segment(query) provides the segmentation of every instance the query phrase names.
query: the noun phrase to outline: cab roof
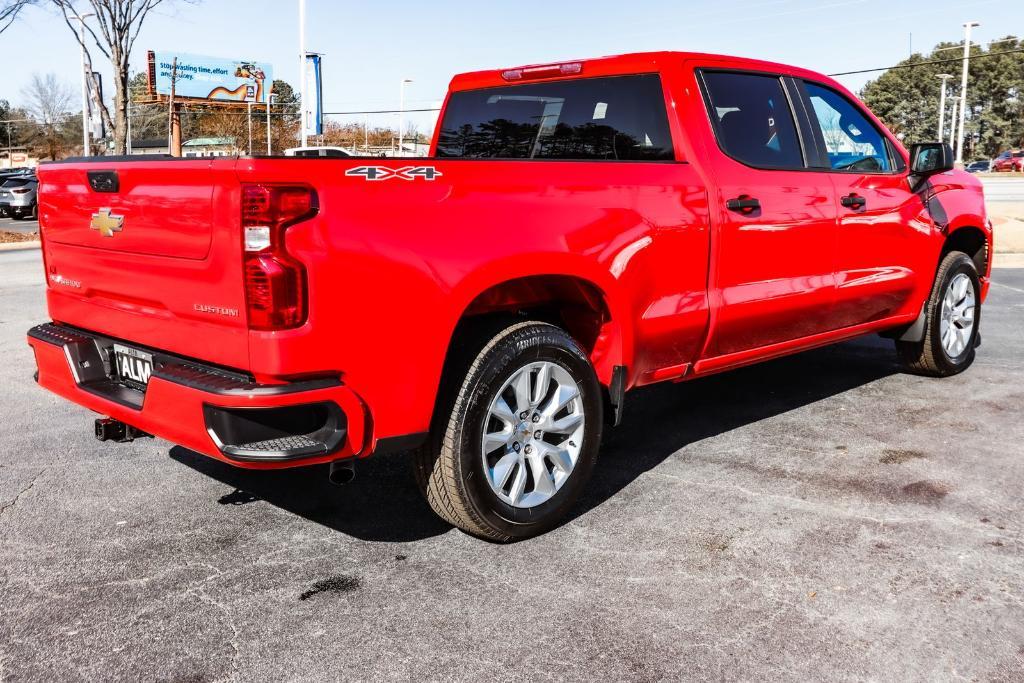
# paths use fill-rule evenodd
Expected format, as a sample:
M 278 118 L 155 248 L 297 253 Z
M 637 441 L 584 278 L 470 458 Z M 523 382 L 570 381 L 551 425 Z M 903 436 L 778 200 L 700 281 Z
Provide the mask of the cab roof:
M 468 90 L 530 82 L 656 72 L 675 67 L 689 61 L 713 67 L 764 71 L 828 82 L 833 80 L 822 74 L 801 68 L 763 60 L 706 53 L 675 51 L 633 53 L 585 59 L 573 59 L 561 61 L 463 73 L 455 76 L 448 87 L 452 91 Z M 560 70 L 562 66 L 571 67 Z

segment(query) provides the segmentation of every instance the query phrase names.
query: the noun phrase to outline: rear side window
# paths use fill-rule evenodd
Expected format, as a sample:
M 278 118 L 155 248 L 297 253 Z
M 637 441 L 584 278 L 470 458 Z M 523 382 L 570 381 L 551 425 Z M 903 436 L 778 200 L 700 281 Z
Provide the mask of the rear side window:
M 792 113 L 780 79 L 776 76 L 733 72 L 707 72 L 702 73 L 708 101 L 709 111 L 719 144 L 725 153 L 742 163 L 759 168 L 790 169 L 804 169 L 804 161 Z
M 822 136 L 830 165 L 833 170 L 865 172 L 888 172 L 893 170 L 884 136 L 867 118 L 858 107 L 836 91 L 810 82 L 804 82 Z
M 606 160 L 629 161 L 672 161 L 674 157 L 660 77 L 651 74 L 643 75 L 582 79 L 508 86 L 452 93 L 446 109 L 437 146 L 437 156 L 468 158 Z

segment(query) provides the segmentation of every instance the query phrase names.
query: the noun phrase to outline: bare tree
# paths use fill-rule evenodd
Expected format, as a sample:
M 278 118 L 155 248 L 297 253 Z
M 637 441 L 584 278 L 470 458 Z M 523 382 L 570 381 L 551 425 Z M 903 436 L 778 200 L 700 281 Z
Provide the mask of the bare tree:
M 54 6 L 61 14 L 67 26 L 85 51 L 87 58 L 87 73 L 93 74 L 90 44 L 112 63 L 115 89 L 113 116 L 104 103 L 100 103 L 100 112 L 106 126 L 114 131 L 114 153 L 123 154 L 126 149 L 130 57 L 139 32 L 150 12 L 166 0 L 90 0 L 83 2 L 72 0 L 0 0 L 0 31 L 12 22 L 27 5 Z M 77 17 L 81 15 L 80 7 L 96 14 L 91 22 L 85 22 L 85 42 L 80 41 Z M 92 83 L 93 87 L 98 89 L 98 83 Z
M 36 121 L 42 134 L 47 154 L 50 159 L 56 159 L 60 153 L 63 146 L 63 125 L 71 110 L 74 96 L 71 88 L 58 80 L 55 74 L 50 73 L 44 76 L 33 74 L 30 83 L 22 91 L 28 112 Z
M 0 4 L 0 34 L 13 23 L 23 9 L 30 5 L 36 4 L 35 0 L 14 0 Z

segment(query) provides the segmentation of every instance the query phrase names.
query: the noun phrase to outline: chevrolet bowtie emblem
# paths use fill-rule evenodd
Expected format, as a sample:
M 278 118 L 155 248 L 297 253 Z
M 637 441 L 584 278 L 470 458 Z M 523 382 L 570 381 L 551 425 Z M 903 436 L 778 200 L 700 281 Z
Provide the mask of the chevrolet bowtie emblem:
M 124 217 L 111 214 L 110 208 L 102 208 L 91 216 L 90 229 L 98 230 L 101 235 L 107 237 L 113 237 L 115 232 L 119 232 L 123 230 Z

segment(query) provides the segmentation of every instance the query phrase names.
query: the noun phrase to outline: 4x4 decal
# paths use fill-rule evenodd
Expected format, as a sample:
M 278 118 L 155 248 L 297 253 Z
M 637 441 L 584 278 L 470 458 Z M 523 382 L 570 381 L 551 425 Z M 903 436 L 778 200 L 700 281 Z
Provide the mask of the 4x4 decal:
M 361 166 L 349 169 L 345 172 L 346 176 L 362 176 L 368 181 L 380 181 L 398 178 L 409 181 L 413 181 L 417 178 L 422 178 L 427 181 L 432 181 L 444 174 L 432 166 L 409 166 L 398 168 L 393 168 L 382 166 Z

